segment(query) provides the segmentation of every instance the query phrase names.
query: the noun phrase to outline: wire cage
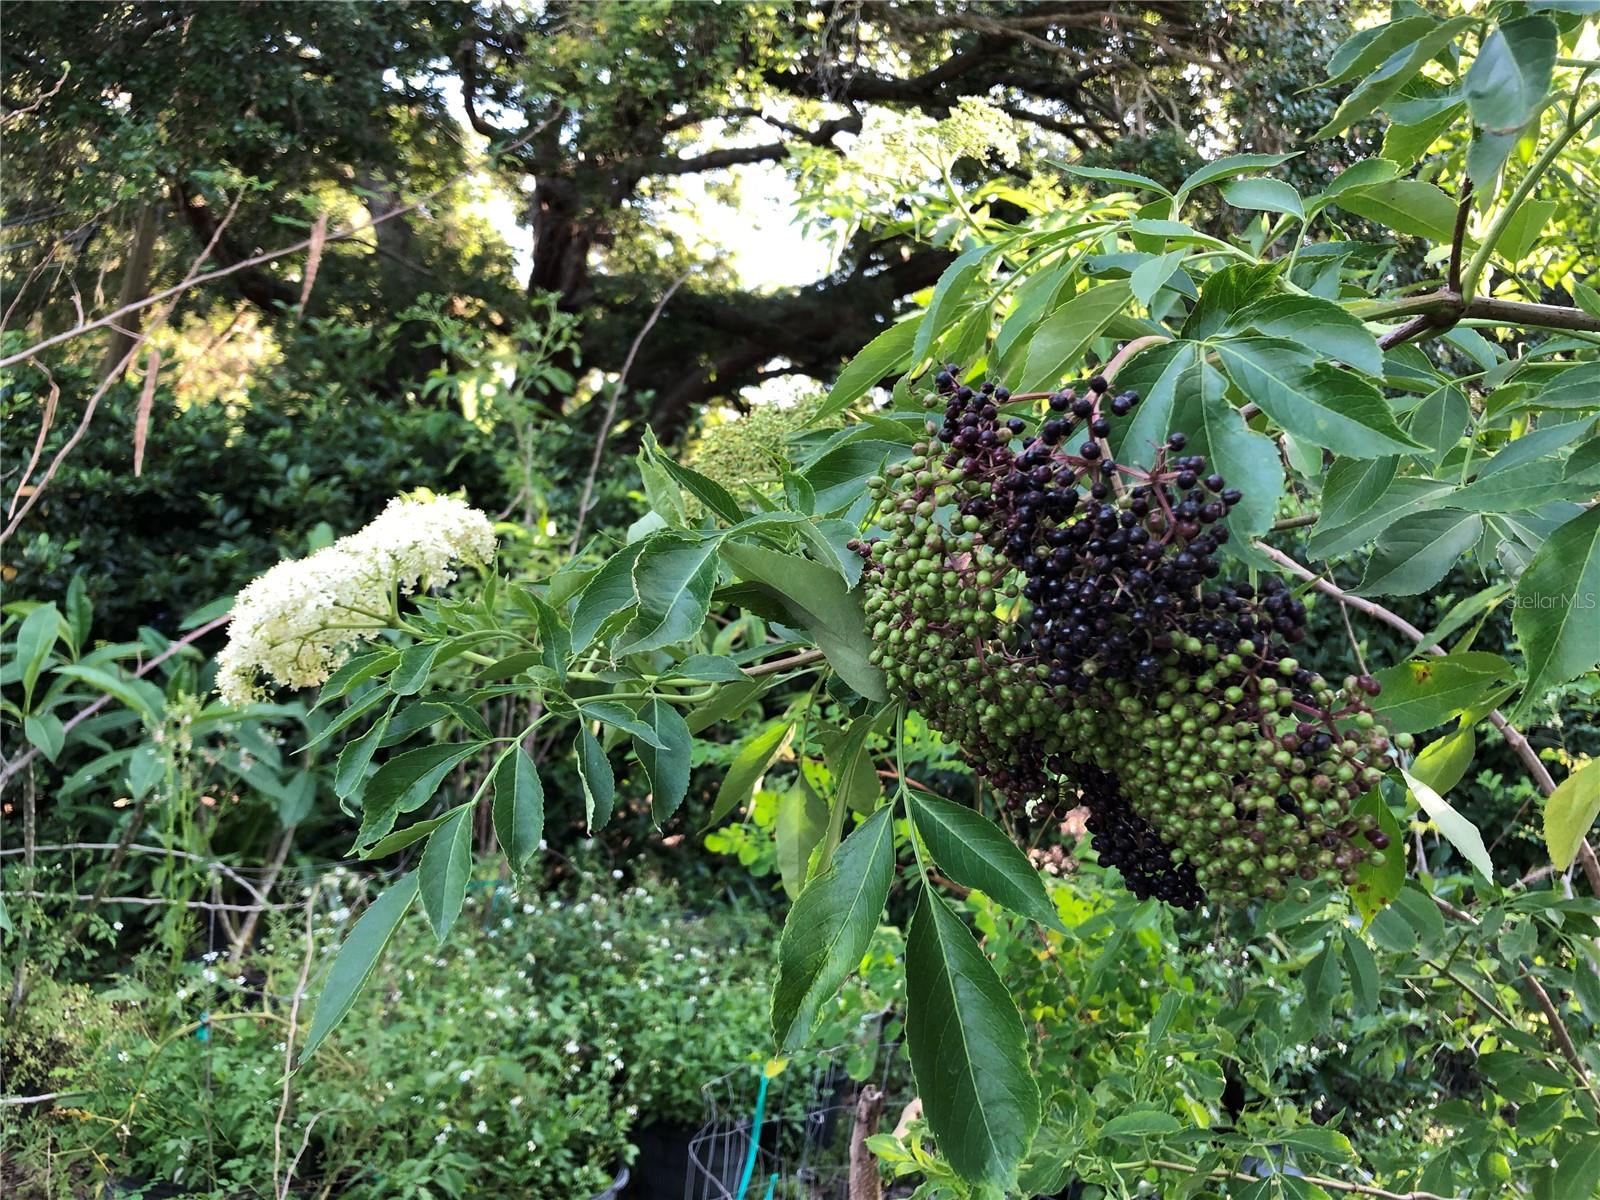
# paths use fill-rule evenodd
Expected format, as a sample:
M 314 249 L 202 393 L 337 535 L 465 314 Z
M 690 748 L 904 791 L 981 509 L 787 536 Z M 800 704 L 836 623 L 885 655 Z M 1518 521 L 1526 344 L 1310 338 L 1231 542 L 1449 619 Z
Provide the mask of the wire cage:
M 852 1140 L 864 1089 L 875 1089 L 888 1126 L 912 1093 L 898 1043 L 883 1042 L 864 1063 L 850 1061 L 852 1055 L 840 1050 L 787 1061 L 777 1073 L 750 1064 L 705 1084 L 705 1121 L 690 1141 L 683 1200 L 849 1200 Z

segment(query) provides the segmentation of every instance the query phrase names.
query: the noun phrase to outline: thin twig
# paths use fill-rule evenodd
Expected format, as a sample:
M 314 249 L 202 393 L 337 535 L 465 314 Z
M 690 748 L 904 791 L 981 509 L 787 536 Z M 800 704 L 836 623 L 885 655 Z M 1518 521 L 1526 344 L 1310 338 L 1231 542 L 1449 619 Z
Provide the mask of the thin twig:
M 92 320 L 87 320 L 13 354 L 0 358 L 0 369 L 26 360 L 46 349 L 110 324 L 132 313 L 181 294 L 188 290 L 308 249 L 319 239 L 313 236 L 283 247 L 241 260 L 227 267 L 191 277 L 171 287 Z M 413 202 L 326 234 L 322 241 L 341 241 L 362 235 L 374 226 L 419 209 L 482 167 L 476 163 L 454 175 L 438 187 Z M 558 112 L 536 127 L 493 154 L 503 154 L 517 149 L 539 133 L 558 117 Z
M 257 910 L 246 917 L 233 940 L 230 962 L 237 963 L 251 943 L 260 914 L 267 904 L 264 893 L 270 893 L 283 869 L 294 840 L 296 826 L 290 825 L 281 832 L 266 875 L 256 896 L 260 906 Z
M 60 76 L 49 90 L 43 93 L 34 101 L 28 105 L 10 110 L 0 117 L 0 126 L 8 125 L 24 116 L 36 111 L 47 101 L 53 98 L 60 90 L 69 76 L 71 70 L 70 65 L 65 68 Z
M 127 847 L 129 853 L 154 855 L 160 857 L 179 858 L 204 864 L 208 868 L 225 876 L 244 889 L 260 902 L 267 903 L 261 890 L 233 868 L 220 861 L 179 849 L 133 843 Z M 34 848 L 40 852 L 69 852 L 93 850 L 115 850 L 120 843 L 112 842 L 82 842 L 76 843 L 41 845 Z M 0 856 L 22 853 L 20 849 L 0 849 Z
M 48 382 L 48 390 L 37 438 L 27 463 L 23 470 L 8 510 L 8 517 L 15 513 L 16 507 L 22 500 L 27 482 L 37 466 L 53 424 L 60 397 L 60 388 L 50 371 L 42 364 L 35 363 L 35 367 L 44 373 Z
M 13 503 L 7 524 L 0 532 L 0 545 L 10 538 L 40 498 L 66 458 L 86 433 L 101 400 L 126 371 L 149 337 L 159 329 L 175 310 L 184 289 L 193 285 L 228 226 L 235 217 L 244 194 L 242 189 L 182 281 L 164 294 L 173 297 L 149 323 L 135 332 L 113 325 L 117 332 L 131 338 L 128 350 L 112 365 L 86 402 L 84 411 L 77 425 L 52 458 L 44 474 L 19 508 Z M 83 328 L 97 327 L 113 323 L 124 311 L 119 310 L 106 318 Z M 0 362 L 0 367 L 20 360 L 17 355 Z M 21 358 L 31 357 L 31 352 L 23 351 Z M 141 301 L 138 306 L 143 307 L 147 302 Z
M 1417 649 L 1438 656 L 1445 656 L 1447 651 L 1435 641 L 1429 641 L 1422 630 L 1392 611 L 1368 599 L 1350 594 L 1282 552 L 1257 539 L 1253 545 L 1285 570 L 1310 583 L 1316 590 L 1405 634 L 1418 644 Z M 1497 709 L 1488 713 L 1488 719 L 1523 765 L 1538 788 L 1547 797 L 1555 792 L 1556 786 L 1547 768 L 1526 738 Z M 1586 839 L 1580 841 L 1578 856 L 1594 894 L 1600 898 L 1600 860 L 1596 859 L 1593 849 Z
M 1310 526 L 1315 524 L 1320 519 L 1317 514 L 1308 514 L 1279 520 L 1271 526 L 1271 532 L 1281 532 Z
M 273 1180 L 276 1194 L 280 1200 L 286 1200 L 294 1168 L 279 1182 L 279 1173 L 282 1157 L 282 1133 L 289 1109 L 293 1071 L 293 1060 L 300 1005 L 304 994 L 315 949 L 313 917 L 317 891 L 314 887 L 305 904 L 305 950 L 296 986 L 291 1001 L 285 1045 L 284 1075 L 279 1108 L 273 1131 Z
M 243 913 L 258 911 L 258 905 L 222 903 L 194 900 L 180 900 L 162 897 L 98 896 L 84 893 L 50 892 L 29 890 L 7 892 L 9 896 L 32 899 L 71 901 L 75 903 L 97 902 L 102 905 L 114 905 L 147 907 L 158 906 L 181 906 L 192 910 Z M 282 911 L 298 907 L 292 904 L 268 904 L 267 911 Z
M 1537 1003 L 1551 1026 L 1552 1036 L 1560 1052 L 1572 1068 L 1582 1087 L 1588 1091 L 1600 1111 L 1600 1094 L 1596 1090 L 1568 1029 L 1548 992 L 1532 974 L 1524 971 L 1521 976 L 1522 981 L 1527 984 Z
M 1467 223 L 1471 209 L 1473 186 L 1472 181 L 1469 177 L 1463 186 L 1458 204 L 1452 239 L 1447 279 L 1448 291 L 1459 294 L 1461 290 L 1461 281 L 1463 248 Z
M 1350 620 L 1347 606 L 1340 604 L 1339 609 L 1351 647 L 1361 674 L 1366 675 L 1368 671 L 1359 643 Z
M 634 339 L 610 393 L 580 497 L 569 553 L 576 554 L 581 542 L 583 527 L 588 513 L 594 487 L 605 448 L 627 378 L 643 341 L 661 315 L 667 303 L 690 276 L 686 273 L 674 282 L 660 298 Z
M 68 945 L 74 944 L 97 909 L 104 903 L 116 876 L 127 856 L 128 850 L 143 823 L 148 795 L 136 803 L 130 813 L 126 829 L 107 863 L 101 883 L 64 933 L 63 940 Z
M 1393 330 L 1383 335 L 1379 340 L 1379 348 L 1386 351 L 1417 338 L 1440 323 L 1441 319 L 1427 312 L 1411 318 Z
M 1422 1190 L 1396 1192 L 1377 1187 L 1299 1174 L 1298 1179 L 1307 1184 L 1320 1187 L 1327 1190 L 1372 1197 L 1382 1200 L 1453 1200 L 1453 1198 Z M 1151 1167 L 1185 1172 L 1191 1174 L 1202 1174 L 1201 1167 L 1169 1160 L 1149 1159 L 1138 1162 L 1116 1164 L 1119 1169 L 1132 1170 Z M 1207 1178 L 1236 1180 L 1254 1183 L 1262 1182 L 1261 1176 L 1220 1168 L 1204 1172 Z
M 826 656 L 822 650 L 809 650 L 784 658 L 742 669 L 746 678 L 758 678 L 807 665 L 821 660 Z

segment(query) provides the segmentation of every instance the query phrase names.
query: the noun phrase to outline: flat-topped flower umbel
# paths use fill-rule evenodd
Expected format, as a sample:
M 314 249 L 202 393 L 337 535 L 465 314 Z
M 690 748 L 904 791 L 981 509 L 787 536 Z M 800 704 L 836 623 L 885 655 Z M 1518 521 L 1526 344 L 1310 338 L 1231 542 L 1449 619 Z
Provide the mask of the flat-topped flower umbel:
M 437 587 L 454 579 L 460 561 L 484 566 L 494 555 L 496 540 L 489 517 L 458 499 L 426 493 L 392 499 L 383 513 L 364 528 L 303 559 L 282 562 L 244 588 L 236 599 L 228 644 L 219 656 L 218 690 L 227 702 L 243 705 L 266 692 L 262 677 L 284 687 L 303 688 L 323 684 L 355 644 L 373 639 L 389 625 L 396 595 Z

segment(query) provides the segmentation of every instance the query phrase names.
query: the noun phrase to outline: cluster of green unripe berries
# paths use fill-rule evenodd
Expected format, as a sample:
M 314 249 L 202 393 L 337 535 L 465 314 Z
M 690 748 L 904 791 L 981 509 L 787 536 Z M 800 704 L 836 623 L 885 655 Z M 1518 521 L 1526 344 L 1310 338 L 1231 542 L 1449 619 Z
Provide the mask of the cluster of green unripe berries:
M 1082 390 L 1018 397 L 991 383 L 969 388 L 953 366 L 938 374 L 930 405 L 944 409 L 908 457 L 868 483 L 878 503 L 876 528 L 856 545 L 867 560 L 867 609 L 879 664 L 895 690 L 947 735 L 1014 810 L 1038 809 L 1068 791 L 1089 809 L 1094 846 L 1136 892 L 1192 908 L 1207 894 L 1220 897 L 1278 896 L 1297 882 L 1355 883 L 1361 863 L 1381 864 L 1390 847 L 1372 817 L 1351 812 L 1389 766 L 1392 743 L 1366 704 L 1377 684 L 1363 675 L 1336 689 L 1287 654 L 1304 637 L 1305 605 L 1279 580 L 1224 582 L 1218 551 L 1228 540 L 1227 513 L 1242 497 L 1174 432 L 1145 469 L 1114 462 L 1105 438 L 1139 400 L 1096 377 Z

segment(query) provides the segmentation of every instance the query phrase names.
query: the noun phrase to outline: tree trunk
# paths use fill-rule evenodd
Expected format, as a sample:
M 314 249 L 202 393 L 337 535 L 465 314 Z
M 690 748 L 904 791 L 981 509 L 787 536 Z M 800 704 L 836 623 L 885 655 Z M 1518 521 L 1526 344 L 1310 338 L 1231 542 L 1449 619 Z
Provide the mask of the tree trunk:
M 121 308 L 144 299 L 148 296 L 150 275 L 158 229 L 158 206 L 148 203 L 141 210 L 134 226 L 131 243 L 125 260 L 117 306 Z M 102 379 L 121 373 L 122 361 L 135 344 L 142 321 L 142 311 L 128 314 L 114 326 L 99 373 Z
M 862 1089 L 857 1102 L 850 1144 L 849 1200 L 881 1200 L 881 1188 L 877 1160 L 866 1143 L 877 1131 L 884 1104 L 883 1092 L 869 1085 Z

